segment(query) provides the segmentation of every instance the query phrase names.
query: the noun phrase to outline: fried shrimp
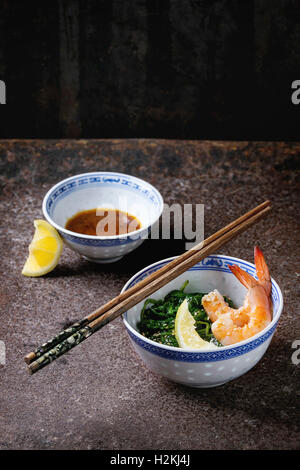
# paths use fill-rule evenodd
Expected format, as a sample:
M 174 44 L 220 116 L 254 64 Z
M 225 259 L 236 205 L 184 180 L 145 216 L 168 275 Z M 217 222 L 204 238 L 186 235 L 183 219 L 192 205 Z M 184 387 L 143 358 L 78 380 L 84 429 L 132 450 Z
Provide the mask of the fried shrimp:
M 202 304 L 208 316 L 212 322 L 212 331 L 217 340 L 224 345 L 230 345 L 244 340 L 255 335 L 262 330 L 271 322 L 272 316 L 272 310 L 270 297 L 271 291 L 271 281 L 269 271 L 261 251 L 258 247 L 255 247 L 254 253 L 256 270 L 258 280 L 236 265 L 229 266 L 230 269 L 237 278 L 248 290 L 243 306 L 238 309 L 231 308 L 225 301 L 222 295 L 216 289 L 203 297 Z

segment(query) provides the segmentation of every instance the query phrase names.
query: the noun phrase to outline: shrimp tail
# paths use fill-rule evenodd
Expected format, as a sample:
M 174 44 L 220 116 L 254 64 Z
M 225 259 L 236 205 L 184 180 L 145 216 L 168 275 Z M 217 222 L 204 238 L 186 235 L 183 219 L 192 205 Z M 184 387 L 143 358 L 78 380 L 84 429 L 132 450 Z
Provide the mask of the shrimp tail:
M 264 288 L 268 296 L 270 295 L 271 289 L 271 280 L 268 267 L 265 260 L 262 252 L 258 246 L 255 246 L 254 250 L 254 254 L 256 270 L 257 276 L 260 282 L 260 283 Z
M 248 273 L 236 265 L 232 265 L 228 267 L 231 271 L 244 286 L 248 289 L 257 285 L 258 283 L 256 279 Z

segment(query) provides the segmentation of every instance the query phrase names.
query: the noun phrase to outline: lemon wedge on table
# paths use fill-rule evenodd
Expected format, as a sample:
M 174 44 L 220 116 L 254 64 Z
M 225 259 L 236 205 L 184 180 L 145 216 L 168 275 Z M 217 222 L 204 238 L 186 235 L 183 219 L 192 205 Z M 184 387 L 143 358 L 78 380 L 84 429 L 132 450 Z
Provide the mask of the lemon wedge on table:
M 186 298 L 181 304 L 177 312 L 175 320 L 175 336 L 180 347 L 184 349 L 215 349 L 218 347 L 213 344 L 202 339 L 195 329 L 195 321 L 188 308 L 188 302 Z
M 29 277 L 37 277 L 48 273 L 54 269 L 58 263 L 63 247 L 63 242 L 58 232 L 47 222 L 43 220 L 34 220 L 35 232 L 32 241 L 29 246 L 29 255 L 22 270 L 22 274 Z

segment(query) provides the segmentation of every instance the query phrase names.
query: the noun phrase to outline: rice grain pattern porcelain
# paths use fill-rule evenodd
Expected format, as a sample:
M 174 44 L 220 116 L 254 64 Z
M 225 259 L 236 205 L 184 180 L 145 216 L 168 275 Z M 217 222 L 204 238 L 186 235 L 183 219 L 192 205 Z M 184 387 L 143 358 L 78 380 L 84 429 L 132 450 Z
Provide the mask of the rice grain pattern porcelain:
M 272 321 L 263 331 L 248 339 L 230 346 L 224 346 L 214 350 L 188 350 L 159 344 L 145 337 L 138 332 L 137 326 L 144 300 L 126 312 L 122 317 L 133 346 L 138 355 L 151 371 L 172 381 L 189 386 L 201 388 L 216 387 L 232 380 L 244 374 L 257 364 L 267 350 L 275 330 L 283 308 L 283 300 L 281 291 L 277 283 L 272 278 L 272 291 L 273 317 Z M 228 266 L 235 264 L 256 277 L 254 265 L 238 258 L 222 255 L 210 255 L 181 275 L 150 296 L 156 299 L 162 298 L 173 289 L 179 289 L 186 280 L 190 280 L 185 292 L 209 292 L 216 288 L 223 294 L 229 296 L 238 307 L 243 303 L 247 290 L 236 278 L 231 272 Z M 125 285 L 122 292 L 128 289 L 175 258 L 175 256 L 155 263 L 138 272 Z
M 120 173 L 110 172 L 93 172 L 73 176 L 61 181 L 50 189 L 45 196 L 43 202 L 43 213 L 47 221 L 56 228 L 69 247 L 91 261 L 102 263 L 108 263 L 117 261 L 140 245 L 147 236 L 151 227 L 158 221 L 163 209 L 163 198 L 157 189 L 147 182 L 136 177 Z M 127 212 L 138 218 L 141 223 L 141 229 L 126 234 L 111 236 L 96 236 L 81 234 L 70 231 L 65 228 L 67 220 L 78 212 L 99 207 L 107 209 L 116 209 Z

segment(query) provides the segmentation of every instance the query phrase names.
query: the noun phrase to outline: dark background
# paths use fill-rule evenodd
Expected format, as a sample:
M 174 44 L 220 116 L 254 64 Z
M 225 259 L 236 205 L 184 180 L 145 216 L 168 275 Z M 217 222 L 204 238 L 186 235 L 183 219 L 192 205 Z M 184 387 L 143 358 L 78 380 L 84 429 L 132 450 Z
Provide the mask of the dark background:
M 0 78 L 6 82 L 8 104 L 0 106 L 0 137 L 35 138 L 90 137 L 100 138 L 123 137 L 154 137 L 190 139 L 278 140 L 299 140 L 299 123 L 300 107 L 291 103 L 291 82 L 300 78 L 300 0 L 90 0 L 44 1 L 40 2 L 0 0 Z

